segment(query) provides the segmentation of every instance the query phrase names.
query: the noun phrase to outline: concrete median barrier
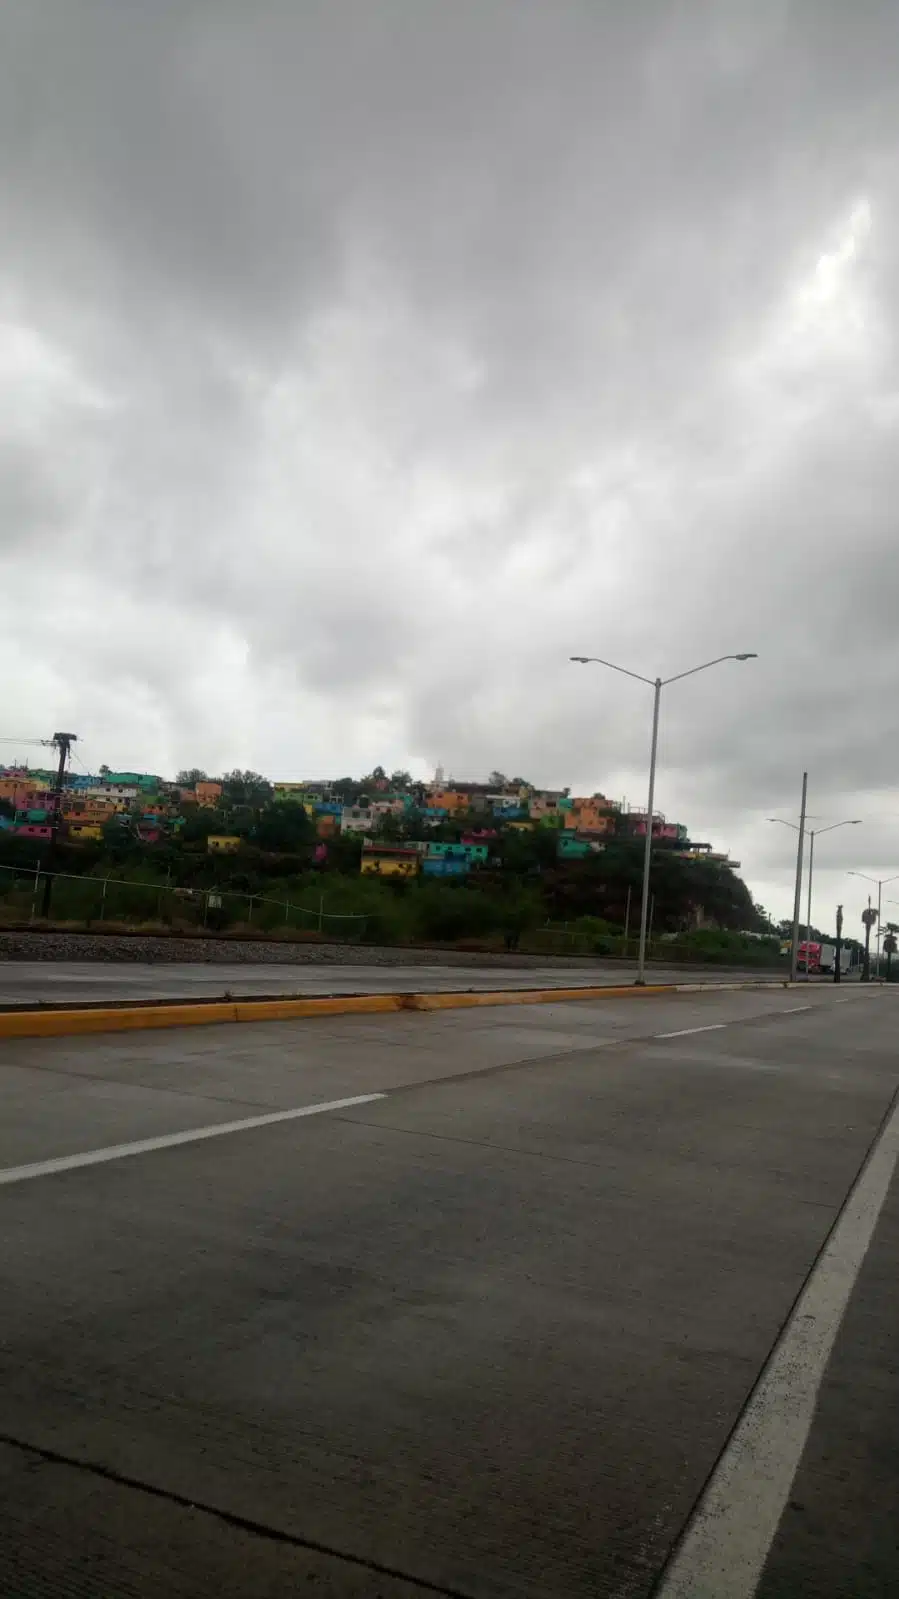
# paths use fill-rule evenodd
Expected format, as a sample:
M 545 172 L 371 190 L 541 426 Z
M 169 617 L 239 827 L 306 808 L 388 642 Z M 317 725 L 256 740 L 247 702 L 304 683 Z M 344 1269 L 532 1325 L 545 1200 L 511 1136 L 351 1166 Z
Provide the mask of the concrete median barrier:
M 0 1039 L 61 1036 L 230 1023 L 309 1019 L 358 1014 L 384 1014 L 405 1011 L 428 1012 L 466 1008 L 651 998 L 660 995 L 793 986 L 789 984 L 762 982 L 724 982 L 720 984 L 666 984 L 482 991 L 406 992 L 337 996 L 288 997 L 264 1000 L 227 1000 L 111 1006 L 84 1006 L 78 1009 L 49 1009 L 0 1012 Z

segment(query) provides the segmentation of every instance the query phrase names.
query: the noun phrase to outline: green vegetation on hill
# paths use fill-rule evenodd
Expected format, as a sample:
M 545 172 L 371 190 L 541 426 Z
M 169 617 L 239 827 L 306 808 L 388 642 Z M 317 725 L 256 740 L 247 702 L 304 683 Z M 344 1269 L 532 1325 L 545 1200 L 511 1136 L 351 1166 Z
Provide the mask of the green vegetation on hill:
M 301 805 L 272 802 L 254 785 L 255 774 L 232 774 L 227 809 L 190 808 L 181 831 L 149 849 L 116 822 L 106 826 L 102 842 L 59 846 L 52 909 L 54 922 L 160 924 L 179 929 L 235 930 L 249 927 L 260 932 L 350 938 L 376 942 L 466 942 L 501 948 L 532 948 L 559 952 L 624 953 L 623 932 L 628 922 L 632 954 L 638 925 L 643 846 L 636 840 L 611 839 L 603 850 L 580 860 L 558 860 L 554 831 L 539 827 L 501 832 L 489 863 L 458 882 L 420 877 L 408 880 L 359 875 L 362 839 L 348 835 L 327 840 L 327 858 L 316 863 L 317 840 L 313 823 Z M 771 930 L 735 871 L 714 861 L 687 859 L 661 843 L 654 850 L 651 886 L 653 898 L 652 930 L 657 954 L 703 950 L 703 958 L 775 960 L 777 945 L 732 936 Z M 34 840 L 0 835 L 0 923 L 29 921 L 34 902 L 34 876 L 42 852 Z M 242 838 L 238 855 L 208 854 L 206 840 L 219 832 Z M 481 818 L 450 820 L 428 836 L 451 841 Z M 416 830 L 415 822 L 390 817 L 384 833 L 400 840 Z M 710 923 L 716 931 L 695 931 Z

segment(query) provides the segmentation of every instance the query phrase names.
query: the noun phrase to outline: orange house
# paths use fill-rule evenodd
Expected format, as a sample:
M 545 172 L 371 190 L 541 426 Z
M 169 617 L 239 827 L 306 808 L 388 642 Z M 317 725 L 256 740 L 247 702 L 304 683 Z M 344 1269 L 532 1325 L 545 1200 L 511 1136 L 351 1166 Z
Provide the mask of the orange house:
M 459 812 L 466 812 L 470 809 L 471 801 L 468 793 L 449 789 L 436 789 L 429 793 L 427 802 L 430 809 L 445 809 L 448 813 Z
M 576 830 L 597 833 L 610 833 L 614 827 L 614 817 L 609 814 L 610 804 L 601 794 L 587 798 L 572 798 L 571 808 L 565 812 L 565 827 Z

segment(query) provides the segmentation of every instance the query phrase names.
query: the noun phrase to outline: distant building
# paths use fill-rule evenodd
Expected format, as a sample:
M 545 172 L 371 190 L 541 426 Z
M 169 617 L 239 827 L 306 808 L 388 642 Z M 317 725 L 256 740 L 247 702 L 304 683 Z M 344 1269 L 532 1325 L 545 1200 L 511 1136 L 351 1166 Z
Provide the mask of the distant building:
M 430 790 L 427 797 L 427 808 L 429 812 L 436 810 L 449 814 L 465 814 L 470 808 L 470 801 L 468 793 L 461 790 L 435 787 Z
M 239 836 L 231 835 L 210 835 L 207 840 L 207 849 L 209 853 L 236 853 L 240 849 L 242 841 Z
M 340 830 L 342 834 L 353 833 L 370 833 L 376 825 L 376 817 L 371 807 L 351 806 L 343 806 L 340 821 Z
M 557 856 L 559 860 L 581 859 L 601 850 L 603 846 L 593 842 L 588 839 L 579 837 L 573 832 L 569 830 L 563 830 L 559 835 L 557 841 Z
M 417 874 L 419 867 L 419 851 L 413 846 L 382 844 L 366 841 L 363 845 L 360 872 L 367 875 L 412 877 Z
M 451 876 L 464 876 L 470 871 L 470 862 L 463 857 L 445 856 L 426 856 L 421 863 L 423 875 L 444 877 Z
M 217 808 L 221 801 L 222 793 L 222 784 L 207 779 L 196 783 L 195 792 L 196 803 L 202 808 Z
M 597 835 L 601 836 L 612 833 L 615 827 L 614 806 L 600 794 L 589 797 L 573 797 L 570 801 L 565 813 L 564 826 L 578 834 Z
M 652 819 L 652 838 L 672 842 L 685 842 L 688 836 L 688 830 L 684 824 L 668 822 L 664 816 L 654 812 Z M 625 818 L 627 830 L 630 836 L 645 839 L 647 830 L 647 814 L 645 810 L 632 810 L 627 813 Z

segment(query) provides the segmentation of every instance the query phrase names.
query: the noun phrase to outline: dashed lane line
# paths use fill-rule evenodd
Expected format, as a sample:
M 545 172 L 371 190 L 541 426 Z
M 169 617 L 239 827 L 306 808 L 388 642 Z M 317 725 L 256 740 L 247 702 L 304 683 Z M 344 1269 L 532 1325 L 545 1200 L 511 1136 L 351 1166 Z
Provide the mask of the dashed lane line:
M 335 1100 L 188 1130 L 0 1170 L 0 1185 L 8 1185 L 68 1171 L 115 1161 L 133 1156 L 249 1130 L 367 1104 L 386 1098 L 386 1093 L 380 1092 Z
M 660 1033 L 653 1036 L 657 1039 L 667 1039 L 680 1037 L 722 1029 L 730 1023 L 719 1023 L 682 1029 L 670 1032 Z

